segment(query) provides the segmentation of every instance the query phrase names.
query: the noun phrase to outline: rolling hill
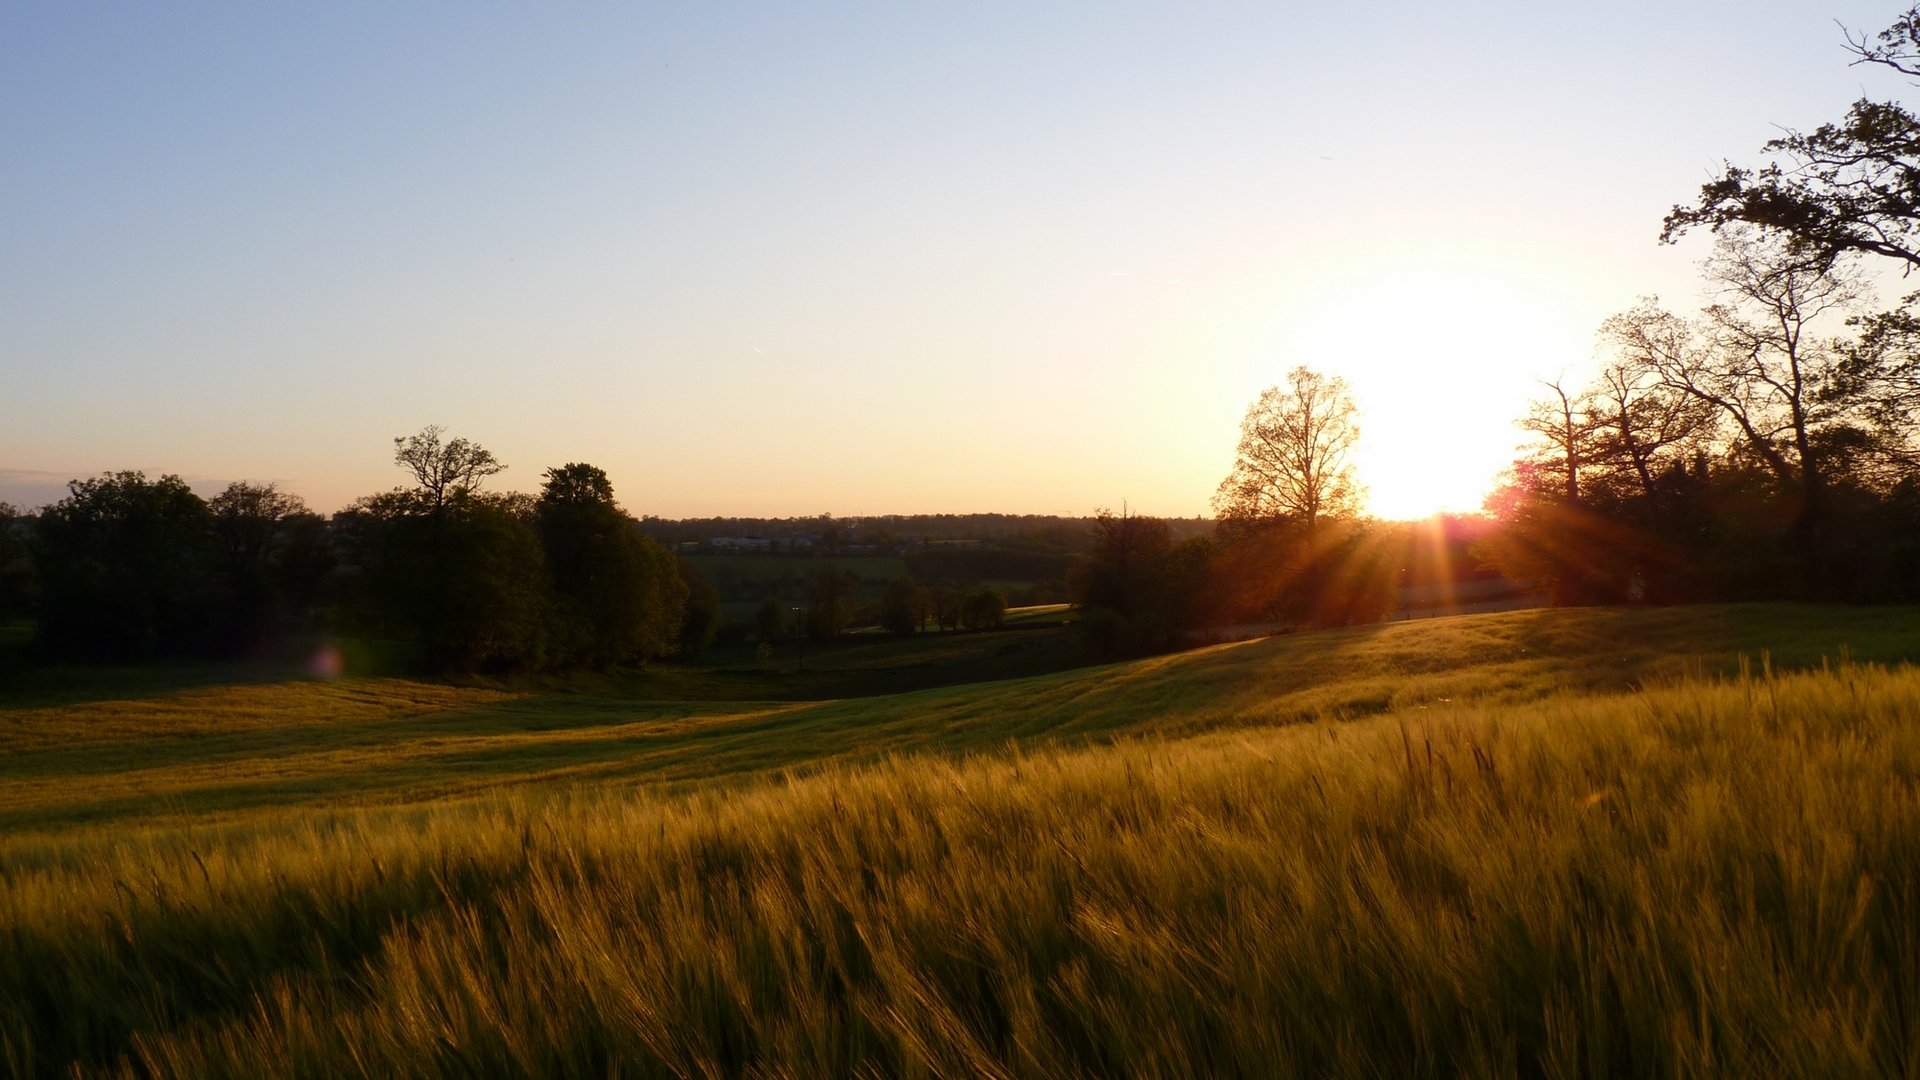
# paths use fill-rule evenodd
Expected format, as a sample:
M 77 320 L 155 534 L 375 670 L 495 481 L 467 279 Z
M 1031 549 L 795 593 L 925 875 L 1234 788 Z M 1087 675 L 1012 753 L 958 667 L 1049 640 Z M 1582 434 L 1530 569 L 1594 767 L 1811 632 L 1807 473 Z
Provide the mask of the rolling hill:
M 376 680 L 247 684 L 0 704 L 0 1049 L 13 1074 L 203 1075 L 892 1075 L 1903 1072 L 1920 1062 L 1920 694 L 1920 612 L 1765 606 L 1514 612 L 1297 635 L 1029 678 L 816 702 L 662 699 L 701 683 L 670 679 L 573 692 Z

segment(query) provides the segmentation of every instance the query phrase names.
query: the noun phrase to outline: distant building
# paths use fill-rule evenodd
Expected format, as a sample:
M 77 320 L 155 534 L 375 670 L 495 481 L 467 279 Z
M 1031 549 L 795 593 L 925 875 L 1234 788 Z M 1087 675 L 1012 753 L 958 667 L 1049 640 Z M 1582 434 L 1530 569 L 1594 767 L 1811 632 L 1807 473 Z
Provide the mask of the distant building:
M 713 551 L 731 553 L 771 551 L 772 541 L 767 538 L 745 537 L 717 537 L 709 540 L 708 545 Z

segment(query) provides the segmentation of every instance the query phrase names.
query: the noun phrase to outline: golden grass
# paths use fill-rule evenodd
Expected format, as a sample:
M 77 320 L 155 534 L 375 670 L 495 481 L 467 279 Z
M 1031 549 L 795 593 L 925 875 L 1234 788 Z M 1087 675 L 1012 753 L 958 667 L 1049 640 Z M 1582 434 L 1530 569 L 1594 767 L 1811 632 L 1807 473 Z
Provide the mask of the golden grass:
M 1920 656 L 1920 621 L 1910 609 L 1754 607 L 1630 611 L 1519 612 L 1423 621 L 1241 643 L 1134 663 L 1021 680 L 798 705 L 725 701 L 645 701 L 626 695 L 510 692 L 383 679 L 218 687 L 52 706 L 0 708 L 0 837 L 90 825 L 149 826 L 457 796 L 500 786 L 624 779 L 675 787 L 747 782 L 781 771 L 874 761 L 889 753 L 980 753 L 1017 741 L 1029 746 L 1377 715 L 1429 705 L 1526 701 L 1580 691 L 1612 691 L 1687 675 L 1733 672 L 1741 657 L 1770 649 L 1782 663 L 1811 663 L 1849 647 L 1864 660 Z M 688 680 L 664 679 L 677 692 Z
M 954 1075 L 1915 1074 L 1920 1056 L 1920 671 L 1841 662 L 1803 673 L 1692 674 L 1721 660 L 1668 652 L 1622 669 L 1614 658 L 1660 648 L 1656 623 L 1580 622 L 1468 619 L 1295 642 L 1240 646 L 1051 679 L 768 712 L 739 741 L 694 739 L 674 769 L 713 749 L 712 782 L 680 786 L 525 781 L 479 796 L 407 805 L 190 815 L 149 828 L 67 827 L 15 834 L 0 851 L 0 1061 L 18 1075 L 88 1072 L 160 1075 Z M 754 751 L 753 739 L 797 741 L 805 752 Z M 726 724 L 688 709 L 691 731 Z M 555 739 L 598 725 L 554 723 Z

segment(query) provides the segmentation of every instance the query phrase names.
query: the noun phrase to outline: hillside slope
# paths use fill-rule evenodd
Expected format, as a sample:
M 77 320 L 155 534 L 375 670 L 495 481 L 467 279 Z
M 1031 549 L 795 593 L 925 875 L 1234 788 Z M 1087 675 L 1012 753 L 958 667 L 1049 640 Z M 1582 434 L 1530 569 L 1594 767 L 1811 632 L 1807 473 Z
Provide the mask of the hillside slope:
M 210 771 L 176 793 L 114 796 L 172 815 L 132 830 L 133 811 L 95 826 L 61 808 L 0 843 L 0 1058 L 17 1075 L 126 1070 L 159 1075 L 1056 1074 L 1901 1074 L 1920 1062 L 1920 673 L 1838 658 L 1915 655 L 1913 612 L 1773 609 L 1501 614 L 1239 645 L 1083 673 L 895 697 L 757 710 L 657 703 L 637 722 L 609 699 L 574 702 L 394 683 L 262 688 L 229 709 L 213 689 L 114 712 L 7 712 L 8 769 L 70 782 L 65 807 L 104 797 L 122 772 Z M 339 779 L 299 755 L 313 748 L 393 779 L 395 806 L 345 807 L 327 791 Z M 510 787 L 425 802 L 479 746 L 499 756 Z M 309 789 L 290 801 L 251 796 L 275 771 Z M 1809 672 L 1778 675 L 1756 661 L 1762 647 L 1795 663 L 1837 658 Z M 316 695 L 283 731 L 275 695 Z
M 517 785 L 628 780 L 684 787 L 906 753 L 996 751 L 1012 740 L 1027 744 L 1197 732 L 1219 728 L 1361 717 L 1430 704 L 1528 701 L 1562 693 L 1607 692 L 1694 675 L 1732 673 L 1743 660 L 1804 667 L 1831 656 L 1884 661 L 1920 656 L 1920 615 L 1911 609 L 1751 606 L 1631 610 L 1526 611 L 1391 624 L 1250 642 L 1047 676 L 819 703 L 650 700 L 644 684 L 621 693 L 526 693 L 384 679 L 205 687 L 57 706 L 0 707 L 0 830 L 13 833 L 83 824 L 245 816 L 265 808 L 409 802 Z M 668 692 L 684 692 L 685 682 L 665 678 Z

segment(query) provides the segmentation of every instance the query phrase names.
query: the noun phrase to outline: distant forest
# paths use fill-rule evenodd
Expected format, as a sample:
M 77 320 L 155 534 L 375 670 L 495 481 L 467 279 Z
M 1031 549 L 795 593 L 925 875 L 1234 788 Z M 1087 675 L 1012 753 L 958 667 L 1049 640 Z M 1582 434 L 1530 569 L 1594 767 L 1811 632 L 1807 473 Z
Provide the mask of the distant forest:
M 984 513 L 959 514 L 873 515 L 835 518 L 832 514 L 783 518 L 726 517 L 671 519 L 649 516 L 640 518 L 641 529 L 651 538 L 666 545 L 705 544 L 719 538 L 767 538 L 778 548 L 787 550 L 795 542 L 829 551 L 855 545 L 893 551 L 904 545 L 925 546 L 928 542 L 951 541 L 985 543 L 1009 549 L 1042 552 L 1071 553 L 1084 550 L 1091 518 Z M 1171 518 L 1167 523 L 1182 537 L 1210 532 L 1213 523 L 1208 518 Z
M 700 657 L 710 645 L 831 638 L 863 625 L 899 635 L 997 628 L 1009 604 L 1076 603 L 1080 628 L 1107 655 L 1136 655 L 1206 640 L 1223 628 L 1345 626 L 1479 602 L 1634 603 L 1795 598 L 1863 602 L 1920 599 L 1920 473 L 1910 452 L 1914 418 L 1857 380 L 1859 350 L 1832 343 L 1740 352 L 1798 374 L 1809 404 L 1763 394 L 1795 378 L 1755 365 L 1752 386 L 1692 391 L 1685 379 L 1733 379 L 1723 337 L 1640 308 L 1608 324 L 1621 352 L 1591 387 L 1554 388 L 1519 424 L 1534 436 L 1481 516 L 1393 524 L 1364 518 L 1345 451 L 1357 436 L 1356 408 L 1340 382 L 1300 368 L 1248 410 L 1237 464 L 1216 495 L 1217 519 L 1166 520 L 1104 511 L 1088 519 L 988 514 L 793 518 L 634 519 L 620 505 L 604 470 L 578 462 L 547 469 L 537 494 L 491 493 L 484 484 L 503 469 L 485 448 L 432 427 L 395 441 L 395 461 L 411 482 L 323 517 L 275 486 L 238 483 L 204 500 L 177 478 L 122 472 L 72 482 L 67 498 L 31 514 L 0 505 L 0 622 L 32 621 L 36 656 L 51 660 L 135 661 L 158 657 L 325 658 L 354 670 L 474 671 L 571 670 Z
M 836 637 L 855 626 L 879 626 L 898 634 L 997 628 L 1009 603 L 1060 603 L 1070 599 L 1075 566 L 1095 530 L 1090 519 L 998 514 L 788 518 L 634 519 L 620 506 L 605 470 L 578 462 L 547 469 L 537 494 L 499 493 L 486 487 L 505 467 L 476 442 L 431 427 L 394 441 L 394 460 L 409 482 L 324 517 L 275 485 L 238 482 L 205 500 L 178 478 L 123 471 L 71 482 L 67 498 L 31 513 L 0 503 L 0 623 L 33 624 L 32 654 L 43 660 L 124 662 L 183 657 L 302 659 L 359 670 L 468 672 L 594 669 L 700 656 L 711 644 Z M 1211 521 L 1177 522 L 1181 535 L 1205 533 Z M 722 569 L 711 583 L 700 565 Z
M 159 657 L 307 658 L 352 670 L 467 672 L 596 669 L 699 656 L 712 645 L 833 638 L 862 625 L 898 635 L 997 629 L 1010 604 L 1075 603 L 1080 630 L 1106 655 L 1148 654 L 1234 632 L 1361 624 L 1483 603 L 1634 603 L 1782 599 L 1864 602 L 1920 600 L 1920 467 L 1916 467 L 1911 342 L 1901 311 L 1848 318 L 1849 338 L 1808 329 L 1844 291 L 1841 260 L 1809 264 L 1784 241 L 1760 246 L 1743 232 L 1709 266 L 1735 286 L 1728 300 L 1689 320 L 1645 304 L 1607 322 L 1612 359 L 1589 386 L 1553 386 L 1517 424 L 1531 437 L 1481 516 L 1395 524 L 1367 519 L 1347 454 L 1358 438 L 1357 409 L 1343 382 L 1300 367 L 1249 407 L 1234 467 L 1216 492 L 1217 519 L 1167 520 L 1103 511 L 1088 519 L 994 514 L 672 520 L 630 517 L 603 469 L 577 462 L 546 469 L 537 494 L 489 492 L 484 485 L 504 469 L 481 445 L 432 427 L 394 441 L 394 461 L 410 482 L 323 517 L 275 486 L 238 483 L 204 500 L 177 477 L 121 472 L 71 482 L 68 497 L 30 514 L 0 504 L 0 623 L 31 621 L 35 655 L 48 660 L 136 661 Z

